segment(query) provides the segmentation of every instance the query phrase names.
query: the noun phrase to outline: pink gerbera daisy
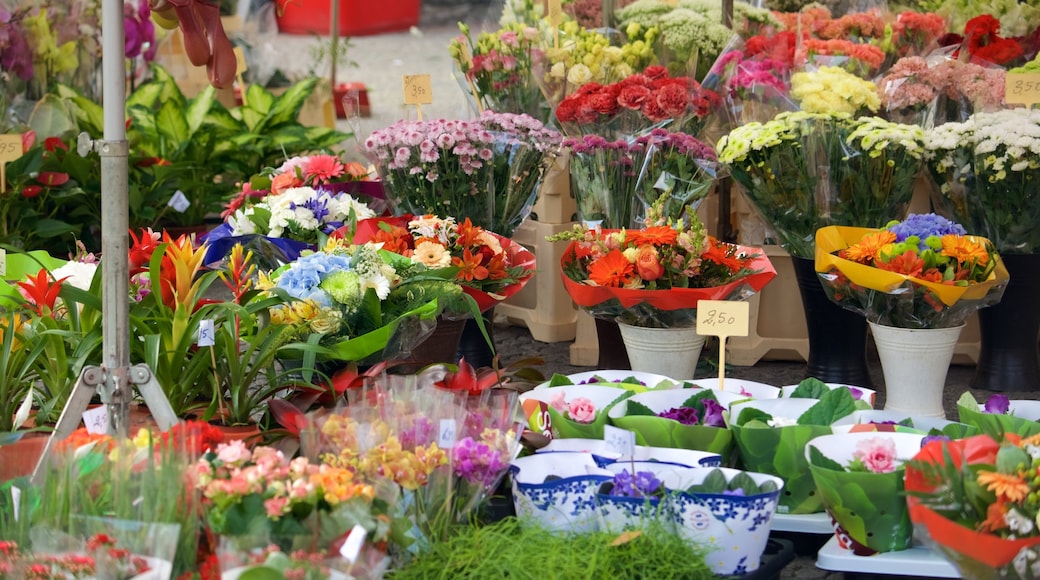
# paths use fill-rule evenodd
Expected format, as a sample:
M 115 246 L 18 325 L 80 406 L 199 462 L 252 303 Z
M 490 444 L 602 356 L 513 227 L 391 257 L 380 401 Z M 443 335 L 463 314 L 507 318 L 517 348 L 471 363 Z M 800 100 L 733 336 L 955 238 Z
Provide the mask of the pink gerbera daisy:
M 312 155 L 303 166 L 303 171 L 306 178 L 313 178 L 315 183 L 327 183 L 333 178 L 343 175 L 345 169 L 344 165 L 337 157 L 330 155 Z

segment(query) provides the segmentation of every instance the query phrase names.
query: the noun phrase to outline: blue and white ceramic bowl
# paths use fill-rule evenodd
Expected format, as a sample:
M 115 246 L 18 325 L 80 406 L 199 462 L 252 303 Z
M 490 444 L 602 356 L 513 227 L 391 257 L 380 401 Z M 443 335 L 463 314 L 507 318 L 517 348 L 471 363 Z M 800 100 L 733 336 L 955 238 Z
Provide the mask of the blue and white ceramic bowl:
M 511 463 L 512 485 L 514 505 L 518 518 L 539 524 L 547 529 L 579 533 L 596 530 L 596 495 L 601 484 L 611 479 L 613 474 L 597 465 L 592 455 L 588 453 L 538 453 L 533 455 L 514 459 Z

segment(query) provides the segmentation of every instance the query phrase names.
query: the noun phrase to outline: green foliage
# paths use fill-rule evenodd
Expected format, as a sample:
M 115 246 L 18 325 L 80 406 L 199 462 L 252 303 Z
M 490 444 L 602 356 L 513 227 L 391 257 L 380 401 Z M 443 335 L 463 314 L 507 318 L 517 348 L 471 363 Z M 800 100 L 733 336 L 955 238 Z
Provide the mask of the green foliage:
M 689 494 L 721 494 L 727 491 L 742 491 L 744 496 L 750 496 L 777 491 L 776 482 L 768 479 L 759 485 L 747 472 L 740 471 L 731 479 L 727 481 L 725 474 L 721 469 L 714 468 L 701 483 L 692 485 L 685 492 Z
M 655 523 L 628 541 L 606 532 L 571 535 L 561 535 L 536 527 L 522 525 L 516 519 L 508 518 L 489 526 L 464 528 L 449 540 L 434 544 L 430 550 L 401 569 L 391 572 L 388 577 L 394 580 L 410 580 L 514 578 L 565 578 L 569 580 L 612 578 L 669 578 L 706 579 L 714 577 L 697 548 Z
M 819 401 L 799 416 L 797 421 L 798 425 L 830 425 L 839 419 L 849 415 L 856 410 L 855 400 L 848 389 L 829 389 L 819 397 Z

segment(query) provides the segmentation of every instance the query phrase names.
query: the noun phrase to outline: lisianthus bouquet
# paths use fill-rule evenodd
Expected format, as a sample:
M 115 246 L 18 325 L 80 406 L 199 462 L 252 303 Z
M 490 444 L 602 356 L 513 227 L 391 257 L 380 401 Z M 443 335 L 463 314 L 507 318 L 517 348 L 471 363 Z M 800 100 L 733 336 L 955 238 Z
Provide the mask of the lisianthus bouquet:
M 299 341 L 318 343 L 325 348 L 323 358 L 359 362 L 375 355 L 391 358 L 410 351 L 432 328 L 431 320 L 440 312 L 438 296 L 443 293 L 450 295 L 452 286 L 443 279 L 413 279 L 413 273 L 426 268 L 415 265 L 408 259 L 370 244 L 350 246 L 338 239 L 331 239 L 322 250 L 303 255 L 297 260 L 272 272 L 263 288 L 277 294 L 284 294 L 291 302 L 270 309 L 272 323 L 292 325 Z
M 1040 208 L 1032 186 L 1040 176 L 1040 157 L 1036 153 L 1040 148 L 1040 111 L 1020 108 L 1004 110 L 992 113 L 976 112 L 964 123 L 947 123 L 936 127 L 927 134 L 925 143 L 929 169 L 940 186 L 941 195 L 937 198 L 942 212 L 961 223 L 971 231 L 992 241 L 996 251 L 1003 253 L 1026 254 L 1040 252 L 1040 230 L 1034 226 L 1040 222 Z
M 785 492 L 777 509 L 778 513 L 804 514 L 822 511 L 823 506 L 809 470 L 805 447 L 811 439 L 833 433 L 832 424 L 856 411 L 855 401 L 847 389 L 835 389 L 823 393 L 819 399 L 762 399 L 734 403 L 730 408 L 729 424 L 738 448 L 741 464 L 748 470 L 772 474 L 784 478 Z
M 861 432 L 836 434 L 819 437 L 808 442 L 805 452 L 815 485 L 825 507 L 835 523 L 839 545 L 859 555 L 905 550 L 911 546 L 912 527 L 907 510 L 903 484 L 904 474 L 904 462 L 920 450 L 924 436 L 918 434 Z
M 626 530 L 640 530 L 656 522 L 668 523 L 668 512 L 667 499 L 670 492 L 652 470 L 641 470 L 639 466 L 625 467 L 616 464 L 609 467 L 617 470 L 611 479 L 601 484 L 596 497 L 596 509 L 601 528 L 612 533 L 620 533 Z
M 573 230 L 554 236 L 553 240 L 568 240 L 569 244 L 561 259 L 564 286 L 574 301 L 595 317 L 643 327 L 666 328 L 694 325 L 698 300 L 740 300 L 758 291 L 776 275 L 767 257 L 750 248 L 724 243 L 706 235 L 700 222 L 693 219 L 688 227 L 683 220 L 667 223 L 652 214 L 648 223 L 655 224 L 639 230 L 617 230 L 591 229 L 585 225 L 576 225 Z
M 636 186 L 636 196 L 643 208 L 658 207 L 665 218 L 675 220 L 683 218 L 694 219 L 693 215 L 701 201 L 707 197 L 714 185 L 717 171 L 717 157 L 712 147 L 685 133 L 674 133 L 655 128 L 650 134 L 639 137 L 636 141 L 642 144 L 645 152 Z
M 552 112 L 534 78 L 533 66 L 544 54 L 541 48 L 542 33 L 538 28 L 518 22 L 506 23 L 498 30 L 480 32 L 474 42 L 469 25 L 459 23 L 461 35 L 450 42 L 448 49 L 457 68 L 465 80 L 464 91 L 475 99 L 478 111 L 490 110 L 505 113 L 526 114 L 542 123 L 549 121 Z
M 735 129 L 721 139 L 717 148 L 720 162 L 728 166 L 735 180 L 742 185 L 749 200 L 777 231 L 783 247 L 796 257 L 807 258 L 814 256 L 814 238 L 817 230 L 827 225 L 854 225 L 880 227 L 904 214 L 913 193 L 913 184 L 923 156 L 923 132 L 920 127 L 895 124 L 876 118 L 854 119 L 842 114 L 799 113 L 782 113 L 767 123 L 750 123 Z
M 645 133 L 654 128 L 670 125 L 690 133 L 697 133 L 707 115 L 719 99 L 714 92 L 704 88 L 694 79 L 684 76 L 670 76 L 666 67 L 654 65 L 612 84 L 587 83 L 563 99 L 556 108 L 556 117 L 560 122 L 565 133 L 574 137 L 598 135 L 608 140 L 631 138 Z
M 879 109 L 880 103 L 877 86 L 870 81 L 864 80 L 839 67 L 831 66 L 820 66 L 819 68 L 796 73 L 791 76 L 791 95 L 803 112 L 821 114 L 842 114 L 855 115 L 866 112 L 873 113 Z
M 957 400 L 958 415 L 961 422 L 977 427 L 981 433 L 997 439 L 1003 438 L 1006 433 L 1029 437 L 1040 434 L 1040 417 L 1035 408 L 1018 409 L 1022 401 L 1010 401 L 1006 395 L 1000 394 L 991 394 L 981 406 L 970 392 L 966 392 Z
M 985 435 L 950 441 L 935 441 L 926 445 L 907 463 L 905 483 L 910 517 L 921 537 L 953 564 L 964 577 L 985 578 L 1035 578 L 1040 576 L 1040 535 L 1036 521 L 1037 509 L 1035 501 L 1038 460 L 1034 458 L 1040 454 L 1035 436 L 1023 438 L 1012 433 L 1000 439 Z
M 474 225 L 467 218 L 460 224 L 450 217 L 442 218 L 432 215 L 418 216 L 404 215 L 391 218 L 376 218 L 359 222 L 353 237 L 353 243 L 383 243 L 383 249 L 408 257 L 412 262 L 428 270 L 441 271 L 443 279 L 450 280 L 476 301 L 478 309 L 482 312 L 519 291 L 534 274 L 535 256 L 518 243 Z M 469 310 L 455 301 L 442 304 L 447 316 L 460 316 Z
M 732 434 L 727 428 L 724 413 L 732 402 L 748 399 L 740 394 L 703 388 L 688 388 L 638 393 L 616 405 L 608 413 L 611 424 L 635 432 L 637 443 L 658 447 L 700 450 L 720 454 L 725 465 L 732 465 L 735 459 Z
M 881 230 L 833 226 L 821 229 L 817 234 L 817 270 L 828 296 L 842 307 L 864 314 L 869 322 L 899 328 L 950 328 L 961 325 L 974 310 L 999 302 L 1009 276 L 988 240 L 966 235 L 962 226 L 934 214 L 911 214 L 902 222 L 894 221 Z

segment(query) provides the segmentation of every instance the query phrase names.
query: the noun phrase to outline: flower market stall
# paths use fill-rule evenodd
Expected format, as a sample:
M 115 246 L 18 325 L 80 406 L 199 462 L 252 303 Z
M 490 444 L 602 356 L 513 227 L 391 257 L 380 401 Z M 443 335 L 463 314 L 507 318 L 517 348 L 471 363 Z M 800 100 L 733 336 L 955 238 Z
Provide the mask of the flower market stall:
M 796 578 L 896 572 L 924 577 L 1039 577 L 1035 491 L 1040 420 L 1040 336 L 1031 264 L 1037 217 L 1033 178 L 1040 93 L 1040 11 L 1028 3 L 958 1 L 889 8 L 772 0 L 761 6 L 700 0 L 497 0 L 487 16 L 470 14 L 457 28 L 425 23 L 412 34 L 377 35 L 344 43 L 374 98 L 369 116 L 311 128 L 300 114 L 322 82 L 306 77 L 278 93 L 265 86 L 268 70 L 307 45 L 308 39 L 262 32 L 263 12 L 300 10 L 292 2 L 242 6 L 198 0 L 9 0 L 0 4 L 0 165 L 0 576 L 160 578 L 351 578 L 506 577 L 537 563 L 548 577 Z M 729 356 L 773 332 L 795 332 L 798 347 L 734 367 Z M 203 71 L 213 88 L 198 89 L 150 59 L 176 52 Z M 236 10 L 246 21 L 230 39 L 220 16 Z M 594 368 L 578 368 L 572 350 L 592 344 Z M 240 92 L 241 103 L 219 99 L 217 86 Z M 540 334 L 539 321 L 574 330 Z M 430 0 L 424 21 L 446 3 Z

